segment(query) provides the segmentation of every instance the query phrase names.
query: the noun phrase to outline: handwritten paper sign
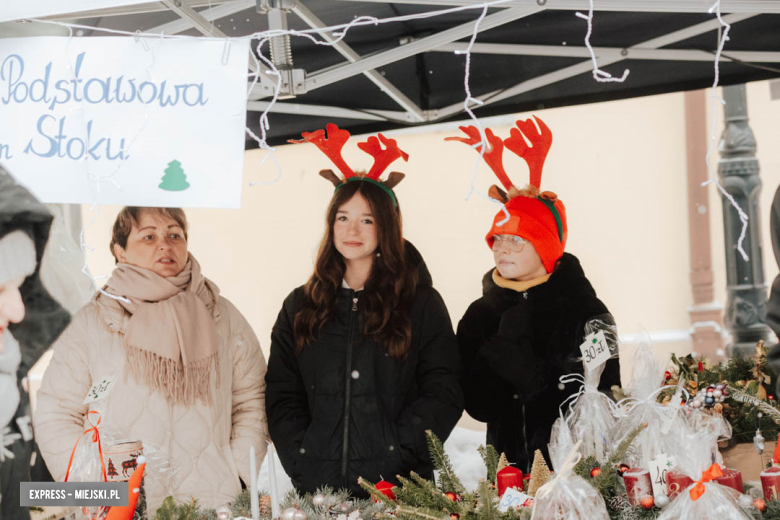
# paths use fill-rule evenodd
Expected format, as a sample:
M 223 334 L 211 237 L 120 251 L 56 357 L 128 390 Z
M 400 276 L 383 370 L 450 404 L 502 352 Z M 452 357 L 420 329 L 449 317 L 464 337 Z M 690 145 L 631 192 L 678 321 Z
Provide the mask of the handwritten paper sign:
M 156 38 L 112 37 L 43 37 L 0 39 L 0 118 L 0 160 L 21 183 L 46 203 L 100 203 L 120 205 L 239 208 L 246 119 L 246 88 L 248 41 L 165 40 Z
M 583 343 L 580 347 L 584 361 L 588 370 L 592 370 L 609 360 L 611 355 L 610 350 L 603 331 L 601 330 L 596 333 L 588 335 Z
M 661 453 L 657 458 L 649 462 L 649 469 L 653 488 L 653 492 L 655 495 L 662 494 L 666 494 L 667 486 L 666 474 L 673 469 L 675 465 L 674 458 Z
M 510 508 L 517 509 L 521 507 L 529 507 L 533 505 L 533 497 L 515 489 L 511 488 L 507 488 L 505 492 L 501 497 L 497 509 L 502 512 L 507 512 Z

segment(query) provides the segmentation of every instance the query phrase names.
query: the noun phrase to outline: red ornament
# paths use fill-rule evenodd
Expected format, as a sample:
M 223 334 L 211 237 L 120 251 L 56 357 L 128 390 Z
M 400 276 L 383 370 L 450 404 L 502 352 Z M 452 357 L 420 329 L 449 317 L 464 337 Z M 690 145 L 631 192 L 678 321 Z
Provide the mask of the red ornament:
M 765 512 L 767 508 L 766 502 L 764 499 L 758 498 L 754 500 L 754 506 L 761 512 Z
M 654 497 L 649 495 L 642 498 L 640 503 L 642 507 L 646 510 L 649 510 L 653 508 L 655 504 L 654 503 Z
M 392 490 L 395 486 L 395 485 L 389 482 L 385 481 L 381 481 L 376 484 L 376 489 L 384 495 L 391 500 L 395 501 L 396 498 Z M 375 499 L 374 502 L 378 502 L 380 501 Z
M 622 465 L 621 463 L 617 470 L 618 474 L 622 477 L 626 471 L 630 469 L 630 466 L 627 464 L 623 463 Z
M 670 371 L 665 371 L 665 380 L 667 381 L 671 379 L 672 375 Z
M 447 498 L 451 500 L 451 501 L 460 502 L 461 498 L 456 494 L 453 492 L 447 492 L 446 494 Z
M 594 467 L 590 472 L 590 474 L 591 478 L 595 478 L 601 475 L 602 470 L 598 467 Z
M 503 496 L 507 488 L 512 488 L 523 492 L 523 472 L 516 468 L 508 466 L 497 473 L 496 483 L 499 497 Z
M 703 372 L 704 370 L 704 366 L 702 361 L 699 361 L 698 364 L 698 370 L 699 372 Z

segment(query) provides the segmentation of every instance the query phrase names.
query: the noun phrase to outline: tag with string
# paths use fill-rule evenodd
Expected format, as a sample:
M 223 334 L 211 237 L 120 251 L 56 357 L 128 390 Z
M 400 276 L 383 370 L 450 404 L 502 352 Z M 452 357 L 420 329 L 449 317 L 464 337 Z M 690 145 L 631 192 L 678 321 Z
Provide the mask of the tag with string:
M 603 330 L 599 330 L 598 332 L 588 335 L 580 346 L 583 362 L 588 370 L 592 371 L 610 359 L 611 353 L 607 342 Z

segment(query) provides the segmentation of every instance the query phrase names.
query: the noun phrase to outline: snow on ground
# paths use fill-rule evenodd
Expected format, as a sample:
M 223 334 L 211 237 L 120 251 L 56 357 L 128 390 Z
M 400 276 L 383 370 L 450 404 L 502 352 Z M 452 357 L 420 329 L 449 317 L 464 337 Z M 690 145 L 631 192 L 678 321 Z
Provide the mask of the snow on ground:
M 445 444 L 445 449 L 451 459 L 454 469 L 462 481 L 467 490 L 472 490 L 476 488 L 480 478 L 485 478 L 485 468 L 480 455 L 477 451 L 478 446 L 485 443 L 485 432 L 472 430 L 460 427 L 456 427 Z M 284 471 L 277 456 L 275 460 L 275 468 L 280 497 L 283 497 L 286 492 L 292 488 L 291 480 Z M 258 489 L 266 491 L 270 490 L 269 468 L 268 457 L 267 455 L 260 470 L 260 478 L 258 482 Z

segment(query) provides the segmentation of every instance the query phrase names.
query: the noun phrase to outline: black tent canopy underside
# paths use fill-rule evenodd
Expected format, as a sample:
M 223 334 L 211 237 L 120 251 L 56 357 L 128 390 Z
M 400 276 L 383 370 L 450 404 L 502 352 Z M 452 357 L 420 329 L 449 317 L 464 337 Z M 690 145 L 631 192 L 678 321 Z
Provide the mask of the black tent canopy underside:
M 704 51 L 712 57 L 706 61 L 686 61 L 671 59 L 632 59 L 630 51 L 627 58 L 601 68 L 619 78 L 627 68 L 631 70 L 624 83 L 598 83 L 589 69 L 497 101 L 473 109 L 478 116 L 489 116 L 705 88 L 714 84 L 714 59 L 720 31 L 714 21 L 710 29 L 658 48 Z M 466 95 L 464 87 L 465 56 L 449 51 L 429 50 L 374 69 L 430 117 L 424 121 L 370 120 L 313 113 L 304 115 L 272 112 L 269 116 L 268 144 L 275 145 L 332 122 L 357 134 L 466 118 L 462 110 L 452 110 L 443 117 L 437 117 L 437 111 L 463 102 Z M 628 48 L 715 19 L 707 13 L 596 11 L 594 17 L 591 44 L 595 47 Z M 470 87 L 473 97 L 501 93 L 517 85 L 587 61 L 587 57 L 537 55 L 511 55 L 476 52 L 471 56 Z M 572 11 L 547 9 L 478 33 L 477 44 L 540 45 L 554 47 L 583 47 L 587 24 Z M 476 20 L 482 9 L 471 9 L 428 18 L 351 28 L 343 41 L 362 57 L 371 56 Z M 357 74 L 277 103 L 348 109 L 360 112 L 386 111 L 397 113 L 403 109 L 363 74 Z M 359 16 L 372 16 L 380 19 L 441 10 L 441 6 L 329 0 L 297 0 L 328 26 L 347 23 Z M 762 13 L 733 23 L 723 53 L 729 59 L 731 51 L 780 52 L 780 14 Z M 347 63 L 344 57 L 329 46 L 316 45 L 302 36 L 291 39 L 294 68 L 306 70 L 307 78 L 324 69 Z M 780 77 L 780 62 L 736 59 L 720 62 L 720 86 Z M 149 13 L 89 19 L 88 24 L 104 28 L 145 31 L 180 17 L 172 11 L 158 11 Z M 213 21 L 215 27 L 230 36 L 241 36 L 269 29 L 267 16 L 251 8 Z M 256 106 L 248 112 L 247 126 L 259 136 L 259 112 Z M 289 29 L 305 30 L 310 28 L 292 11 L 287 17 Z M 247 136 L 247 149 L 258 145 Z M 201 35 L 193 28 L 183 34 Z M 490 8 L 489 15 L 503 10 Z M 470 35 L 455 42 L 467 42 Z

